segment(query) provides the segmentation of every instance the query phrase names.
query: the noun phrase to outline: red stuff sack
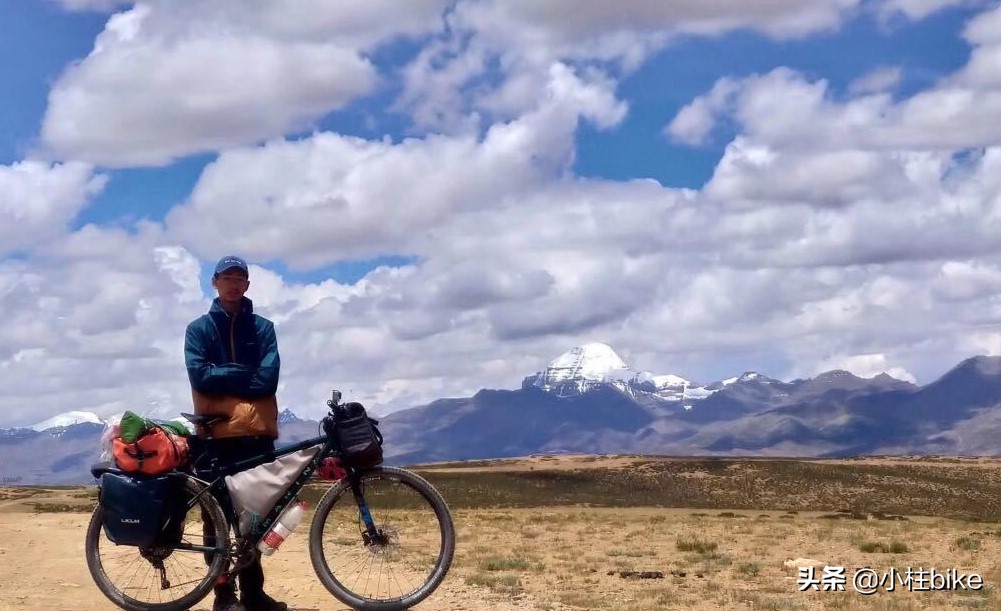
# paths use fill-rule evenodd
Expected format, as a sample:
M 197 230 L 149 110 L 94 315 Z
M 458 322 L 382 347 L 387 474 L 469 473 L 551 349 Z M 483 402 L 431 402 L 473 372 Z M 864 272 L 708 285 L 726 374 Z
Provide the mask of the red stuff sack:
M 179 468 L 188 461 L 189 449 L 187 439 L 159 427 L 154 427 L 131 443 L 127 442 L 120 437 L 113 439 L 113 453 L 117 467 L 127 473 L 139 473 L 149 475 L 158 475 Z

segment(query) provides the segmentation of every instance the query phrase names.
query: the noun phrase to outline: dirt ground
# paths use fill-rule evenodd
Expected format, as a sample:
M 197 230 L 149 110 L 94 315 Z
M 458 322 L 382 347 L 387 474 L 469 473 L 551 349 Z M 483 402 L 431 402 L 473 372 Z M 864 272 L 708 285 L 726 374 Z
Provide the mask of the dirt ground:
M 608 510 L 568 508 L 539 510 L 462 511 L 456 514 L 459 543 L 454 567 L 437 593 L 416 608 L 429 611 L 479 610 L 658 609 L 1001 609 L 997 585 L 1001 576 L 1001 533 L 965 523 L 929 518 L 884 522 L 824 518 L 820 515 L 741 512 L 704 513 L 673 509 Z M 80 513 L 25 513 L 8 511 L 0 515 L 0 609 L 23 609 L 81 611 L 114 609 L 91 581 L 84 559 L 84 536 L 88 515 Z M 870 567 L 883 573 L 890 568 L 955 568 L 979 574 L 987 583 L 983 589 L 960 592 L 895 590 L 864 597 L 848 581 L 845 591 L 799 591 L 798 567 L 816 564 L 819 579 L 823 566 Z M 324 590 L 313 574 L 303 536 L 293 536 L 278 554 L 265 560 L 269 592 L 301 611 L 347 609 Z M 881 549 L 861 551 L 864 544 L 891 546 L 895 541 L 907 549 L 893 554 Z M 661 573 L 663 578 L 622 577 L 622 571 Z M 208 611 L 212 602 L 208 598 L 194 609 Z
M 427 611 L 518 610 L 545 611 L 594 610 L 656 611 L 673 609 L 816 610 L 1001 609 L 1001 524 L 925 516 L 859 515 L 830 511 L 776 511 L 663 508 L 573 507 L 459 509 L 455 513 L 458 542 L 454 564 L 441 588 L 415 609 Z M 81 611 L 114 609 L 93 583 L 84 560 L 84 537 L 93 502 L 85 489 L 54 490 L 0 488 L 0 610 Z M 299 611 L 346 610 L 316 579 L 309 560 L 306 532 L 300 529 L 275 556 L 265 559 L 267 590 Z M 506 468 L 576 468 L 583 464 L 606 467 L 628 460 L 611 457 L 534 457 L 506 463 Z M 931 587 L 916 570 L 946 572 L 950 569 L 981 577 L 984 585 L 971 589 Z M 894 570 L 898 575 L 893 592 L 883 583 L 872 596 L 859 593 L 852 582 L 859 569 L 872 569 L 879 578 Z M 832 567 L 844 567 L 845 580 L 831 579 L 806 592 L 800 574 L 811 565 L 818 580 Z M 982 459 L 942 459 L 943 466 L 1001 467 L 1001 462 Z M 211 609 L 211 596 L 193 608 L 199 611 Z M 901 579 L 909 567 L 913 573 L 909 586 Z M 470 469 L 495 469 L 497 465 L 470 465 Z
M 24 513 L 7 511 L 0 515 L 0 609 L 51 611 L 104 611 L 116 609 L 99 591 L 90 577 L 84 556 L 84 541 L 89 515 L 80 513 Z M 265 560 L 267 590 L 277 599 L 287 601 L 295 611 L 322 611 L 348 609 L 327 592 L 314 576 L 304 538 L 298 531 L 275 555 Z M 417 608 L 428 611 L 473 610 L 487 608 L 505 611 L 538 608 L 537 602 L 525 597 L 509 600 L 489 600 L 495 595 L 488 587 L 467 585 L 461 578 L 450 578 L 432 597 Z M 212 600 L 211 595 L 192 609 L 199 611 L 210 611 Z

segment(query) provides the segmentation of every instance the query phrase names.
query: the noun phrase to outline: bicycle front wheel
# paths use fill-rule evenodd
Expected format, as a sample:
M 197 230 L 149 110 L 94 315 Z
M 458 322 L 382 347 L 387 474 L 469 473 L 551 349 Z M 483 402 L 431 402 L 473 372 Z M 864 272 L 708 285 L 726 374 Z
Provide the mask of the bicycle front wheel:
M 342 603 L 362 611 L 397 611 L 417 604 L 429 596 L 443 580 L 451 564 L 455 546 L 455 530 L 451 514 L 444 500 L 428 481 L 407 470 L 391 467 L 378 467 L 356 474 L 362 498 L 356 499 L 348 478 L 340 480 L 328 490 L 318 503 L 310 529 L 310 557 L 315 571 L 322 584 Z M 366 508 L 376 528 L 375 538 L 365 527 L 362 506 Z

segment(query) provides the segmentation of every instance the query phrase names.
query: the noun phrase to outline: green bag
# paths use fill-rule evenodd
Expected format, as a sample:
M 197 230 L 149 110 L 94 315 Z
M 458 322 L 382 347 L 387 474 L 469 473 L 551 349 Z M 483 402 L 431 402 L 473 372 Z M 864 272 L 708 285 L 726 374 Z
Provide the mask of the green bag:
M 133 443 L 153 426 L 153 422 L 130 411 L 126 411 L 123 415 L 119 425 L 120 431 L 120 436 L 126 443 Z
M 120 432 L 120 436 L 126 443 L 133 443 L 140 437 L 154 427 L 160 427 L 181 436 L 189 436 L 191 431 L 180 422 L 166 422 L 158 423 L 146 418 L 140 416 L 130 411 L 126 411 L 123 415 L 119 425 Z
M 159 426 L 180 436 L 190 436 L 191 432 L 185 425 L 179 422 L 161 422 Z

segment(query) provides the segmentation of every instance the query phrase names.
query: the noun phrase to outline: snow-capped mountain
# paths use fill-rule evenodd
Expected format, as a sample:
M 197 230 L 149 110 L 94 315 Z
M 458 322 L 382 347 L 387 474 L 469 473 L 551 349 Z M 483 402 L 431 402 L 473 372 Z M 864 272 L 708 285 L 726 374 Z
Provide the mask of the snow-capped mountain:
M 72 411 L 57 415 L 30 426 L 29 428 L 36 431 L 43 431 L 54 428 L 65 427 L 85 423 L 104 425 L 105 421 L 93 413 L 84 411 Z
M 443 399 L 380 417 L 388 465 L 433 461 L 495 458 L 548 452 L 821 457 L 896 454 L 998 455 L 997 437 L 1001 434 L 1001 356 L 968 358 L 934 382 L 920 386 L 884 375 L 864 379 L 844 371 L 829 371 L 813 378 L 781 381 L 751 371 L 702 386 L 676 375 L 632 370 L 607 344 L 584 344 L 556 358 L 545 370 L 525 378 L 521 390 L 481 390 L 470 397 Z M 103 420 L 88 412 L 68 412 L 26 428 L 0 429 L 0 480 L 20 485 L 89 483 L 89 466 L 97 460 L 101 434 L 115 416 Z M 286 408 L 280 416 L 279 446 L 319 435 L 318 421 L 300 418 Z M 379 405 L 367 405 L 375 414 Z
M 296 414 L 286 407 L 278 416 L 278 424 L 291 424 L 303 421 Z
M 381 427 L 387 442 L 387 457 L 404 463 L 520 456 L 542 452 L 621 453 L 672 455 L 807 456 L 825 457 L 888 454 L 998 455 L 996 436 L 1001 433 L 1001 357 L 975 357 L 963 362 L 938 380 L 922 387 L 884 375 L 865 379 L 843 371 L 826 372 L 813 378 L 782 381 L 751 371 L 700 387 L 680 377 L 639 372 L 630 376 L 610 347 L 587 344 L 558 357 L 543 371 L 525 378 L 521 390 L 481 390 L 470 398 L 442 400 L 386 416 Z
M 734 383 L 756 381 L 766 383 L 774 382 L 775 380 L 762 375 L 756 372 L 746 372 L 740 376 L 728 378 L 721 381 L 720 386 L 727 386 Z
M 634 370 L 607 344 L 594 342 L 574 347 L 550 362 L 545 370 L 524 378 L 522 388 L 534 387 L 561 397 L 569 397 L 581 395 L 603 386 L 609 386 L 634 396 L 638 393 L 649 395 L 666 401 L 680 402 L 687 408 L 691 408 L 691 402 L 706 398 L 722 388 L 722 384 L 700 386 L 682 377 L 671 374 L 658 375 L 651 372 Z
M 527 378 L 524 385 L 532 386 L 560 396 L 570 396 L 585 393 L 599 385 L 610 384 L 618 386 L 624 389 L 628 389 L 628 381 L 634 374 L 620 357 L 607 344 L 597 343 L 589 343 L 569 350 L 550 362 L 545 370 Z

